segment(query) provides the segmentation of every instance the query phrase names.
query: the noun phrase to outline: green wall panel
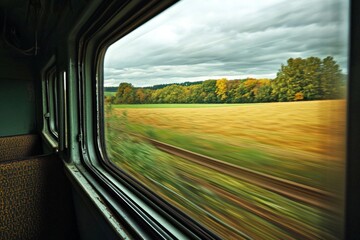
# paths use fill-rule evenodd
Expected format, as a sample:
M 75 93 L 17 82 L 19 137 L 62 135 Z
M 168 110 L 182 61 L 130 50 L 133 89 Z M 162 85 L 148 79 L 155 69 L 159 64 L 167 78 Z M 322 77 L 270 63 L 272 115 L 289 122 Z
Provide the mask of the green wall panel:
M 32 133 L 36 131 L 35 99 L 34 80 L 32 72 L 32 61 L 26 57 L 20 56 L 16 56 L 9 54 L 0 54 L 0 131 L 0 136 L 18 135 Z

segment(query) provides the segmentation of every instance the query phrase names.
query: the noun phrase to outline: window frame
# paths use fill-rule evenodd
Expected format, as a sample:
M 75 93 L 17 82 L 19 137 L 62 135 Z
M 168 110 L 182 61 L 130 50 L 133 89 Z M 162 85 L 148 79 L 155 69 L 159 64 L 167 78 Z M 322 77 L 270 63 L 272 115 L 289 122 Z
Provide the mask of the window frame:
M 360 234 L 360 190 L 359 192 L 360 184 L 360 120 L 360 71 L 360 14 L 360 2 L 355 0 L 349 0 L 350 4 L 349 9 L 349 54 L 348 73 L 347 96 L 347 105 L 346 154 L 346 162 L 345 197 L 344 226 L 344 239 L 356 239 Z
M 110 205 L 109 206 L 128 227 L 133 230 L 132 234 L 142 237 L 173 239 L 181 238 L 198 239 L 220 239 L 219 237 L 168 203 L 158 197 L 137 181 L 110 162 L 107 158 L 103 140 L 104 120 L 102 116 L 103 112 L 103 61 L 107 47 L 120 38 L 126 35 L 176 2 L 175 0 L 158 1 L 130 0 L 132 1 L 120 2 L 115 1 L 100 6 L 96 11 L 98 15 L 96 20 L 91 18 L 82 28 L 76 41 L 77 57 L 78 94 L 79 130 L 78 139 L 81 152 L 80 156 L 81 160 L 77 165 L 78 169 L 85 175 L 88 181 L 92 183 Z M 129 219 L 124 219 L 124 212 L 129 215 Z M 137 228 L 138 224 L 142 228 Z

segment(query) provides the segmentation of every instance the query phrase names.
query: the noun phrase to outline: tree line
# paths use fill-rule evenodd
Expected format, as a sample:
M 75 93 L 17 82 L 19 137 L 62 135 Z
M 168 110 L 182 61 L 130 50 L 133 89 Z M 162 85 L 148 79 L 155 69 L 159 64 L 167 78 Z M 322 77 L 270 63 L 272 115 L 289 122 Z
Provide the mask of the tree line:
M 151 87 L 135 87 L 129 83 L 121 83 L 117 89 L 116 96 L 106 97 L 105 101 L 115 104 L 124 104 L 171 103 L 241 103 L 298 101 L 307 100 L 336 99 L 344 97 L 345 81 L 345 75 L 342 74 L 340 67 L 332 57 L 329 56 L 323 59 L 317 57 L 301 58 L 289 58 L 286 65 L 282 65 L 275 79 L 258 79 L 250 78 L 238 80 L 229 80 L 225 78 L 214 80 L 207 80 L 193 83 L 169 84 L 158 85 Z

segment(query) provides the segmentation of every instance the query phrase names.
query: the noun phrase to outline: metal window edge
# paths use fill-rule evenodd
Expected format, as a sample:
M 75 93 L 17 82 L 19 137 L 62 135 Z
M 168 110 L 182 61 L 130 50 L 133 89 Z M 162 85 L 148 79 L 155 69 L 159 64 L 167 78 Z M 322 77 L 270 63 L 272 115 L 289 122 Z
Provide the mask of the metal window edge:
M 95 205 L 103 217 L 114 231 L 120 239 L 132 239 L 125 230 L 123 226 L 117 221 L 108 207 L 105 202 L 102 196 L 100 196 L 96 190 L 90 183 L 82 173 L 83 170 L 80 170 L 79 167 L 74 164 L 64 163 L 66 173 L 77 185 L 86 195 L 91 202 Z
M 43 129 L 42 134 L 43 138 L 45 139 L 47 144 L 56 152 L 58 152 L 58 144 L 57 139 L 56 141 L 48 131 L 47 128 L 45 129 Z

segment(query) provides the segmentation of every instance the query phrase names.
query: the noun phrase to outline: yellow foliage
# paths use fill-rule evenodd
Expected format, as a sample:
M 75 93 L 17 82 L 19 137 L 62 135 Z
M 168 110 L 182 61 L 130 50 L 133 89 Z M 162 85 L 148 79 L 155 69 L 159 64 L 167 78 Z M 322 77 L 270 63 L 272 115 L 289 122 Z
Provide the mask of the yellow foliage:
M 227 98 L 226 92 L 227 94 L 227 86 L 228 80 L 225 78 L 223 78 L 216 81 L 216 94 L 221 97 L 221 100 L 223 100 Z
M 304 100 L 304 94 L 302 92 L 298 92 L 297 94 L 296 92 L 294 99 L 295 101 L 299 101 Z

